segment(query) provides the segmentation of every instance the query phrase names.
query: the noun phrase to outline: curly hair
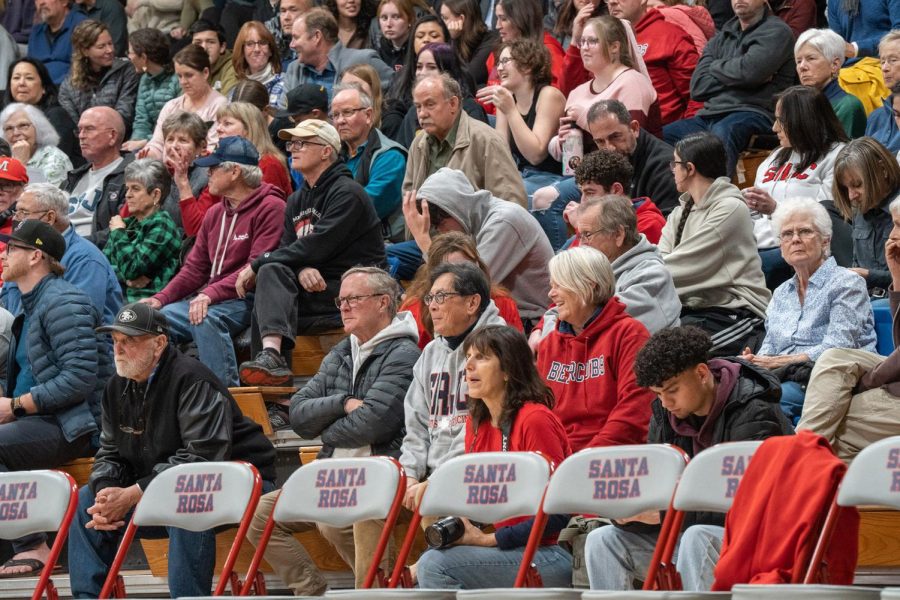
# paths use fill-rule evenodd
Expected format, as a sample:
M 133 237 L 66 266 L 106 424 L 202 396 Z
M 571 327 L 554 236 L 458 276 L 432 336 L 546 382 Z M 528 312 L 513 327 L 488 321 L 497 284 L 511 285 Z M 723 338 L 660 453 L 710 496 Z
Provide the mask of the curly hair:
M 575 183 L 580 186 L 586 183 L 592 183 L 600 185 L 609 190 L 614 183 L 620 183 L 626 191 L 630 188 L 634 170 L 628 159 L 619 152 L 606 149 L 599 149 L 585 155 L 575 171 Z
M 694 367 L 709 360 L 712 343 L 709 335 L 703 330 L 693 325 L 663 329 L 652 336 L 638 353 L 633 366 L 637 385 L 645 388 L 652 387 L 661 387 L 665 382 Z
M 365 45 L 368 41 L 370 25 L 372 21 L 377 15 L 378 4 L 376 0 L 360 0 L 360 8 L 359 12 L 355 18 L 356 28 L 353 35 L 345 46 L 352 48 L 355 43 L 361 42 Z M 325 0 L 324 7 L 328 9 L 334 17 L 337 22 L 340 18 L 340 14 L 338 9 L 336 0 Z
M 472 349 L 498 358 L 500 371 L 506 376 L 505 400 L 500 420 L 501 425 L 512 425 L 516 414 L 527 402 L 534 402 L 552 409 L 554 405 L 554 395 L 537 372 L 533 358 L 533 354 L 523 333 L 507 325 L 491 325 L 477 329 L 468 335 L 463 344 L 463 349 L 466 354 Z M 490 420 L 490 413 L 483 400 L 468 396 L 468 409 L 473 423 L 479 424 L 486 419 Z
M 516 68 L 521 72 L 529 76 L 534 87 L 539 88 L 550 84 L 552 80 L 551 65 L 551 59 L 549 51 L 544 44 L 530 38 L 520 38 L 500 45 L 496 52 L 497 60 L 504 49 L 509 49 L 510 57 L 515 63 Z
M 109 34 L 109 29 L 106 24 L 89 18 L 77 25 L 73 31 L 71 39 L 72 54 L 70 74 L 71 84 L 74 88 L 81 90 L 89 90 L 99 84 L 101 77 L 99 73 L 95 73 L 90 65 L 90 61 L 86 53 L 98 40 L 104 31 Z

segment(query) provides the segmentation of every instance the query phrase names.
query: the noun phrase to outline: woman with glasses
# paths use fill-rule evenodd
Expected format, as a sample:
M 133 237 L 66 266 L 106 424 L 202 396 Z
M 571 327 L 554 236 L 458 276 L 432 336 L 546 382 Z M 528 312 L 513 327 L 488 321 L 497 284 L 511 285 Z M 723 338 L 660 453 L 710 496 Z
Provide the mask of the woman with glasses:
M 552 258 L 549 264 L 551 289 L 549 295 L 558 312 L 558 320 L 554 330 L 541 341 L 537 353 L 537 369 L 557 399 L 554 411 L 565 427 L 572 450 L 576 452 L 586 447 L 646 443 L 652 393 L 637 386 L 632 366 L 637 353 L 650 337 L 645 326 L 628 315 L 623 304 L 614 295 L 614 274 L 606 256 L 594 248 L 583 246 L 563 251 Z
M 60 186 L 66 179 L 67 173 L 74 168 L 70 159 L 59 147 L 60 137 L 47 118 L 39 109 L 32 105 L 21 103 L 13 103 L 6 106 L 0 114 L 0 136 L 10 144 L 12 156 L 21 162 L 33 173 L 42 174 L 53 186 Z
M 277 45 L 273 35 L 266 28 L 263 24 L 257 21 L 250 21 L 242 26 L 235 41 L 232 62 L 238 81 L 248 79 L 258 81 L 264 85 L 269 93 L 269 104 L 276 109 L 285 109 L 287 105 L 283 76 L 281 72 L 281 61 Z
M 796 274 L 776 289 L 767 310 L 766 335 L 757 353 L 744 350 L 743 358 L 758 366 L 775 371 L 782 383 L 781 409 L 796 427 L 801 414 L 806 386 L 813 363 L 829 348 L 860 349 L 875 352 L 876 348 L 873 313 L 864 280 L 844 267 L 839 266 L 829 254 L 832 226 L 828 211 L 816 199 L 800 197 L 779 205 L 772 215 L 772 225 L 779 232 L 780 252 Z
M 215 126 L 219 139 L 230 136 L 238 136 L 246 138 L 256 147 L 260 155 L 259 166 L 263 173 L 263 181 L 271 184 L 280 189 L 287 197 L 292 189 L 285 156 L 281 152 L 275 145 L 269 135 L 265 118 L 258 108 L 246 102 L 232 102 L 220 108 L 217 114 Z

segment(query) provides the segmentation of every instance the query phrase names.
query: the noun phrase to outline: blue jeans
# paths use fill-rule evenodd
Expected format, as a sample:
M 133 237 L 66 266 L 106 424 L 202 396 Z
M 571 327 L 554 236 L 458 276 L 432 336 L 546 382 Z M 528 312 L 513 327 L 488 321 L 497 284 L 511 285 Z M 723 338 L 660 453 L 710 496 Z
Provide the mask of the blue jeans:
M 791 422 L 795 428 L 798 424 L 802 412 L 806 391 L 800 384 L 791 381 L 781 383 L 782 394 L 780 404 L 783 412 Z
M 708 131 L 720 138 L 725 146 L 727 161 L 727 176 L 733 177 L 739 154 L 748 146 L 750 139 L 754 134 L 770 133 L 774 122 L 770 117 L 754 111 L 734 111 L 722 116 L 696 117 L 676 121 L 663 127 L 663 137 L 666 142 L 674 146 L 676 142 L 691 134 Z
M 198 347 L 199 360 L 213 372 L 224 385 L 231 387 L 239 385 L 237 362 L 232 337 L 250 326 L 252 303 L 251 298 L 229 300 L 209 306 L 206 318 L 198 325 L 191 325 L 188 317 L 189 299 L 164 306 L 162 310 L 168 320 L 170 330 L 173 340 L 178 343 L 194 341 Z
M 572 201 L 580 201 L 581 195 L 573 177 L 566 177 L 553 184 L 559 195 L 546 210 L 532 210 L 532 214 L 545 232 L 555 252 L 563 246 L 569 237 L 567 226 L 563 216 L 565 207 Z M 529 197 L 534 193 L 530 190 Z
M 412 280 L 415 276 L 416 271 L 423 263 L 423 255 L 421 251 L 414 240 L 407 241 L 386 245 L 386 252 L 387 258 L 392 270 L 396 267 L 395 272 L 395 278 L 399 280 Z
M 429 549 L 419 559 L 417 572 L 419 587 L 425 589 L 471 589 L 512 587 L 524 552 L 524 548 L 505 550 L 491 547 L 469 546 L 454 546 L 446 549 Z M 572 556 L 558 545 L 540 546 L 532 562 L 538 569 L 545 587 L 571 587 Z

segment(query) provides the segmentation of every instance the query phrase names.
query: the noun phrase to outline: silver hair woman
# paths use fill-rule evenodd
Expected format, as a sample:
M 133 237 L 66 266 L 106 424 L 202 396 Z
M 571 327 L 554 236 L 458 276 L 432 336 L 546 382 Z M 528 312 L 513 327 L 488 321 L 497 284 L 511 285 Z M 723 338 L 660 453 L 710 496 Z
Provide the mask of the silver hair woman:
M 849 269 L 838 266 L 829 251 L 832 232 L 832 223 L 827 211 L 816 199 L 798 198 L 781 204 L 772 215 L 773 226 L 778 233 L 783 258 L 795 271 L 796 275 L 776 288 L 767 310 L 766 336 L 757 354 L 744 351 L 743 358 L 760 367 L 776 369 L 796 363 L 814 362 L 826 350 L 834 347 L 875 351 L 876 340 L 872 310 L 864 279 Z M 805 395 L 805 381 L 798 381 L 791 371 L 781 370 L 782 392 L 781 408 L 795 426 L 799 420 Z
M 41 173 L 52 185 L 59 186 L 65 181 L 66 175 L 73 167 L 70 159 L 58 146 L 60 142 L 60 136 L 40 109 L 32 105 L 21 103 L 11 103 L 0 114 L 0 129 L 2 136 L 11 146 L 12 156 L 27 166 L 30 179 L 37 179 Z

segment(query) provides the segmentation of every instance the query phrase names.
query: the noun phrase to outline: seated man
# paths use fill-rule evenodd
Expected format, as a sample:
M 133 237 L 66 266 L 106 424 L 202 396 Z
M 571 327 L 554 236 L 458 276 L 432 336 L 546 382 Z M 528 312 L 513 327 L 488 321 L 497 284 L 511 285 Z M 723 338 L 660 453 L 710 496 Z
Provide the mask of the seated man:
M 653 402 L 648 442 L 672 444 L 682 449 L 691 457 L 711 446 L 723 442 L 761 439 L 794 433 L 779 407 L 780 388 L 777 378 L 769 372 L 738 359 L 710 359 L 711 340 L 706 332 L 694 327 L 668 328 L 654 334 L 638 354 L 634 366 L 638 385 L 648 388 L 658 396 Z M 631 590 L 633 582 L 646 576 L 659 532 L 657 527 L 647 526 L 659 523 L 659 513 L 653 512 L 596 529 L 587 536 L 585 556 L 591 589 L 606 590 Z M 725 514 L 717 513 L 687 513 L 675 562 L 686 591 L 702 591 L 711 589 L 714 568 L 721 549 Z
M 191 26 L 188 32 L 191 36 L 192 43 L 202 47 L 208 54 L 211 66 L 208 78 L 208 82 L 213 89 L 226 97 L 238 80 L 233 65 L 231 51 L 227 49 L 224 32 L 221 26 L 204 19 L 198 19 Z
M 207 461 L 243 460 L 256 466 L 263 480 L 264 492 L 275 488 L 275 450 L 258 425 L 243 415 L 226 387 L 208 368 L 170 345 L 168 322 L 163 314 L 144 303 L 124 305 L 112 325 L 97 328 L 99 332 L 112 333 L 117 374 L 109 379 L 102 401 L 102 429 L 98 451 L 88 484 L 80 489 L 78 510 L 69 530 L 68 550 L 72 596 L 76 598 L 97 598 L 111 565 L 125 526 L 148 484 L 162 471 L 180 464 Z M 209 595 L 212 584 L 216 546 L 214 530 L 194 532 L 177 527 L 139 529 L 139 535 L 169 538 L 169 590 L 172 597 Z
M 74 28 L 80 23 L 88 18 L 85 14 L 71 7 L 69 0 L 44 0 L 36 3 L 39 22 L 32 27 L 28 39 L 28 56 L 44 63 L 54 84 L 60 85 L 69 73 L 72 56 L 72 46 L 71 39 Z
M 884 100 L 884 104 L 873 111 L 868 116 L 865 134 L 880 142 L 893 153 L 900 151 L 900 128 L 897 124 L 894 109 L 894 97 L 900 89 L 900 31 L 895 30 L 886 34 L 881 40 L 878 46 L 878 51 L 881 62 L 881 68 L 885 86 L 893 93 Z
M 318 458 L 378 455 L 399 456 L 399 447 L 403 437 L 403 399 L 413 377 L 413 367 L 420 354 L 417 344 L 418 336 L 414 319 L 408 311 L 397 314 L 400 289 L 394 279 L 383 270 L 371 267 L 359 267 L 348 270 L 342 278 L 339 301 L 345 332 L 350 334 L 326 356 L 316 376 L 294 395 L 291 401 L 291 426 L 304 439 L 321 438 L 323 445 Z M 314 528 L 312 523 L 277 523 L 264 557 L 295 595 L 321 595 L 328 585 L 301 544 L 293 537 L 293 533 Z M 384 523 L 383 519 L 355 523 L 349 536 L 345 530 L 320 525 L 319 529 L 354 570 L 357 588 L 362 586 Z M 248 534 L 251 543 L 258 544 L 279 493 L 273 492 L 262 497 Z
M 95 245 L 78 235 L 68 218 L 69 202 L 68 195 L 49 183 L 36 183 L 26 186 L 16 205 L 14 216 L 16 220 L 36 219 L 47 223 L 63 236 L 67 247 L 60 264 L 65 268 L 62 278 L 88 295 L 92 304 L 102 316 L 102 323 L 111 324 L 123 303 L 123 294 L 115 273 L 106 257 Z M 0 304 L 16 316 L 22 311 L 21 293 L 16 282 L 8 282 L 0 288 Z
M 118 213 L 125 201 L 124 168 L 134 158 L 134 154 L 120 155 L 120 148 L 125 137 L 126 128 L 123 119 L 114 109 L 104 106 L 90 108 L 83 112 L 78 122 L 78 134 L 81 152 L 87 163 L 69 172 L 62 189 L 70 195 L 70 206 L 68 216 L 77 234 L 88 239 L 100 248 L 104 246 L 109 233 L 109 219 Z
M 549 242 L 537 223 L 524 208 L 496 197 L 486 190 L 476 190 L 462 171 L 443 167 L 425 180 L 421 187 L 406 194 L 404 200 L 406 224 L 422 252 L 427 253 L 431 246 L 431 232 L 460 231 L 474 238 L 477 245 L 478 254 L 487 266 L 492 281 L 505 287 L 516 302 L 523 321 L 535 321 L 541 317 L 546 306 L 549 287 L 548 261 L 554 256 Z
M 255 258 L 241 271 L 236 283 L 237 293 L 243 298 L 255 284 L 258 297 L 265 300 L 255 304 L 252 317 L 254 359 L 240 365 L 241 380 L 247 385 L 281 385 L 292 378 L 292 372 L 281 353 L 293 347 L 300 317 L 304 326 L 330 326 L 339 312 L 335 305 L 343 273 L 355 266 L 384 266 L 384 247 L 379 220 L 372 204 L 361 185 L 352 179 L 350 171 L 339 158 L 340 138 L 334 127 L 324 121 L 308 120 L 294 128 L 280 131 L 280 136 L 289 141 L 293 167 L 304 174 L 304 187 L 291 195 L 283 219 L 280 248 Z
M 231 136 L 220 140 L 215 152 L 194 162 L 196 166 L 210 167 L 209 190 L 211 194 L 224 197 L 222 201 L 212 206 L 204 217 L 194 245 L 180 271 L 161 292 L 141 301 L 163 311 L 169 321 L 172 339 L 178 343 L 196 341 L 200 360 L 227 386 L 238 386 L 238 369 L 232 338 L 250 325 L 251 299 L 244 296 L 237 284 L 239 272 L 249 262 L 276 247 L 283 228 L 284 203 L 282 190 L 261 181 L 262 173 L 258 166 L 259 153 L 246 138 Z
M 793 84 L 796 75 L 793 54 L 794 35 L 788 25 L 770 11 L 765 0 L 732 0 L 735 16 L 727 22 L 705 47 L 691 78 L 691 98 L 705 104 L 695 117 L 673 122 L 663 128 L 664 140 L 671 145 L 690 134 L 708 130 L 720 138 L 725 145 L 727 173 L 729 177 L 733 176 L 739 155 L 747 146 L 752 135 L 770 132 L 773 125 L 775 95 Z
M 55 468 L 77 458 L 93 456 L 100 415 L 100 395 L 112 370 L 108 344 L 93 330 L 102 324 L 100 313 L 85 294 L 61 277 L 64 270 L 60 263 L 66 248 L 65 240 L 52 226 L 36 220 L 22 221 L 9 235 L 0 235 L 7 248 L 2 256 L 4 282 L 16 282 L 24 295 L 23 312 L 14 320 L 9 349 L 8 372 L 3 385 L 4 395 L 0 400 L 0 471 Z M 0 568 L 1 576 L 38 574 L 49 556 L 45 533 L 28 535 L 13 542 L 14 557 Z

